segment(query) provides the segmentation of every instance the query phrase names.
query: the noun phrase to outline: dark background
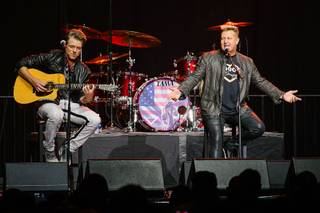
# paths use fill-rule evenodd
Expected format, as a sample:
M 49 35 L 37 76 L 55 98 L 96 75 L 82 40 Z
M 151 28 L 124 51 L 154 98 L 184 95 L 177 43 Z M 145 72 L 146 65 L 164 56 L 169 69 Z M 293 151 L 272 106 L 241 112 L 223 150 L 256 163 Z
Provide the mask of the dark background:
M 219 46 L 218 39 L 219 35 L 217 31 L 206 31 L 208 27 L 222 24 L 229 19 L 235 22 L 253 22 L 252 26 L 240 28 L 240 52 L 253 58 L 262 75 L 268 79 L 283 90 L 298 89 L 300 94 L 304 101 L 294 105 L 284 104 L 280 106 L 274 106 L 268 98 L 262 100 L 258 108 L 254 108 L 265 121 L 268 131 L 279 131 L 285 133 L 285 141 L 287 148 L 286 157 L 295 156 L 320 155 L 319 137 L 317 133 L 319 117 L 319 98 L 313 96 L 319 94 L 318 78 L 318 57 L 317 53 L 319 46 L 318 40 L 319 14 L 315 1 L 285 1 L 231 0 L 226 1 L 208 0 L 164 0 L 160 1 L 142 0 L 115 0 L 111 1 L 93 0 L 89 1 L 77 0 L 58 0 L 54 1 L 28 0 L 11 0 L 2 5 L 1 16 L 1 54 L 2 75 L 0 79 L 1 125 L 0 137 L 1 161 L 10 161 L 29 160 L 26 153 L 29 149 L 28 138 L 30 133 L 35 127 L 33 118 L 34 112 L 16 105 L 12 99 L 12 88 L 16 75 L 13 71 L 16 61 L 27 54 L 43 52 L 53 48 L 60 48 L 60 41 L 65 38 L 63 28 L 68 24 L 84 24 L 89 27 L 102 32 L 112 29 L 132 30 L 157 37 L 162 42 L 159 47 L 142 49 L 132 48 L 132 57 L 136 60 L 132 70 L 152 76 L 159 76 L 164 73 L 173 70 L 173 60 L 184 57 L 188 50 L 198 56 L 203 52 Z M 83 51 L 83 61 L 89 60 L 96 57 L 100 54 L 107 54 L 110 49 L 115 53 L 128 53 L 128 47 L 111 46 L 104 40 L 89 40 Z M 107 72 L 106 67 L 100 68 L 90 64 L 93 72 L 103 71 Z M 124 67 L 118 68 L 114 66 L 113 72 L 118 72 L 127 67 L 125 62 Z M 251 94 L 262 94 L 253 86 Z

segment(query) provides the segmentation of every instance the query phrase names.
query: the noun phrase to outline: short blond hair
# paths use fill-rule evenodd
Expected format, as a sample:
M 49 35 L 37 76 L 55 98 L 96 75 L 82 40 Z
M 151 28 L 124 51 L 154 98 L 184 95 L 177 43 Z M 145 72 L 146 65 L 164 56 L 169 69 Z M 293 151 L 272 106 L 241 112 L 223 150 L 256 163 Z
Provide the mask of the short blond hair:
M 82 44 L 85 44 L 87 40 L 87 38 L 85 34 L 82 30 L 78 29 L 71 29 L 68 33 L 66 37 L 67 41 L 72 37 L 82 42 Z
M 239 31 L 238 27 L 231 25 L 221 25 L 221 33 L 227 31 L 231 31 L 235 32 L 238 37 L 239 37 Z

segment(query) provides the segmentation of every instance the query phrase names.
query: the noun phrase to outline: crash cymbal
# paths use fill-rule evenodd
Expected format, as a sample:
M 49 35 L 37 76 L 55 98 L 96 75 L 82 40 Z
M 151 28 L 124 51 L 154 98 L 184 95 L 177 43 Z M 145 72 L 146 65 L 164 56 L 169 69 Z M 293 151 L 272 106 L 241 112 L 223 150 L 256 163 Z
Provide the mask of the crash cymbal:
M 98 65 L 107 64 L 110 60 L 110 59 L 109 55 L 103 55 L 84 62 L 87 64 L 93 64 Z M 112 59 L 113 61 L 118 59 L 124 57 L 128 56 L 128 53 L 114 53 L 112 57 Z
M 144 33 L 132 31 L 124 30 L 112 30 L 112 44 L 129 47 L 130 46 L 133 48 L 146 48 L 155 47 L 161 44 L 161 41 L 157 38 L 153 36 Z M 103 36 L 107 41 L 111 40 L 109 39 L 110 37 L 109 32 L 103 32 Z
M 99 31 L 95 29 L 89 27 L 83 24 L 84 25 L 67 24 L 63 29 L 63 31 L 67 33 L 71 29 L 78 29 L 82 31 L 87 37 L 87 39 L 94 39 L 103 40 L 103 36 L 102 32 Z
M 209 30 L 221 30 L 226 27 L 234 26 L 235 27 L 244 27 L 252 25 L 254 23 L 248 22 L 233 22 L 229 20 L 228 21 L 221 25 L 212 26 L 207 28 Z

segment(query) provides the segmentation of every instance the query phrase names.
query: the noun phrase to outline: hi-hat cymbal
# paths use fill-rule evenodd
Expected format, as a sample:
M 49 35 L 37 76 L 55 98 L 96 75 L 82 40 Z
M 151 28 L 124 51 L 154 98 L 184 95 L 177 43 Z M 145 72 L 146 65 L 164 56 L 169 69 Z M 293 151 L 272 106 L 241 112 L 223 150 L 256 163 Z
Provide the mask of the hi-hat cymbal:
M 129 47 L 136 48 L 146 48 L 155 47 L 161 44 L 161 41 L 157 38 L 153 36 L 144 33 L 132 31 L 124 30 L 112 30 L 112 44 Z M 103 32 L 103 36 L 105 40 L 109 41 L 110 36 L 109 33 L 111 32 Z
M 110 59 L 109 55 L 103 55 L 84 62 L 87 64 L 91 64 L 100 65 L 107 64 L 110 60 Z M 120 58 L 128 56 L 128 53 L 114 53 L 112 56 L 112 60 L 116 60 Z
M 84 25 L 67 24 L 63 29 L 63 31 L 67 33 L 71 29 L 78 29 L 82 31 L 87 37 L 87 39 L 94 39 L 103 40 L 103 36 L 102 32 L 101 32 L 97 30 L 87 26 L 83 24 Z
M 252 22 L 233 22 L 229 20 L 230 21 L 228 21 L 221 25 L 212 26 L 207 28 L 209 30 L 222 30 L 223 28 L 232 26 L 237 27 L 244 27 L 249 26 L 253 24 Z

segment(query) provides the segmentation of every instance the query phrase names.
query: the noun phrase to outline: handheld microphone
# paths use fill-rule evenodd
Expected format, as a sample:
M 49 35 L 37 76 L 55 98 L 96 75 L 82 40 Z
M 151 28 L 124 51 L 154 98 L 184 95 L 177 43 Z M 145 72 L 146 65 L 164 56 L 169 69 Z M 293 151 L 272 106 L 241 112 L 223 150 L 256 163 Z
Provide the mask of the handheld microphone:
M 223 51 L 224 55 L 228 57 L 230 56 L 229 53 L 229 49 L 228 48 L 224 48 Z

